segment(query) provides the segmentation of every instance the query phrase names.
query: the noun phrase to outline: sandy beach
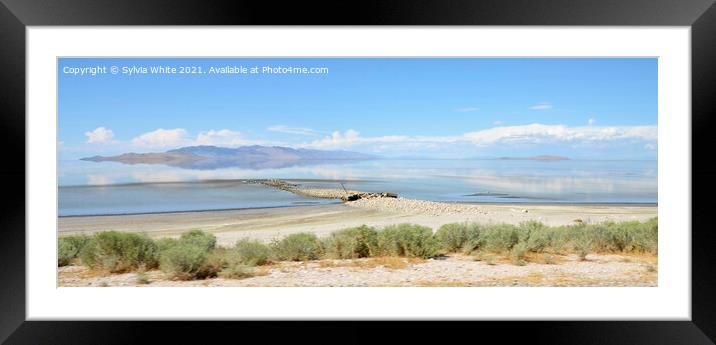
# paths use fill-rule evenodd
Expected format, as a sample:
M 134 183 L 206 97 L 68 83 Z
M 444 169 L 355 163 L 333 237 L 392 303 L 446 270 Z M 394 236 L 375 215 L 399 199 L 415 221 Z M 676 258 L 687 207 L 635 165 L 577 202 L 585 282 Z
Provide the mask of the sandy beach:
M 181 233 L 198 228 L 216 236 L 218 246 L 231 246 L 243 237 L 269 242 L 293 233 L 308 232 L 321 237 L 340 229 L 365 225 L 379 228 L 400 223 L 411 223 L 431 227 L 434 231 L 444 224 L 462 222 L 518 224 L 532 219 L 551 226 L 612 221 L 647 220 L 657 216 L 658 207 L 653 205 L 523 204 L 476 204 L 450 203 L 380 196 L 371 194 L 354 201 L 323 205 L 231 210 L 95 216 L 59 217 L 59 235 L 84 234 L 110 230 L 145 233 L 154 238 L 178 237 Z M 478 260 L 471 256 L 455 253 L 436 259 L 385 257 L 344 260 L 325 259 L 305 262 L 282 261 L 258 268 L 255 276 L 243 279 L 212 278 L 203 280 L 181 281 L 169 280 L 159 269 L 147 272 L 143 283 L 139 284 L 136 273 L 108 274 L 94 271 L 85 267 L 72 265 L 58 268 L 58 285 L 63 286 L 657 286 L 657 257 L 653 255 L 591 254 L 583 261 L 573 254 L 555 255 L 550 263 L 537 254 L 526 265 L 518 266 L 503 258 L 493 262 Z M 274 187 L 317 198 L 345 199 L 346 194 L 360 192 L 331 189 L 310 189 L 280 184 Z
M 331 205 L 285 207 L 277 208 L 123 215 L 68 217 L 60 217 L 58 221 L 60 236 L 69 234 L 88 233 L 110 230 L 137 232 L 144 232 L 153 237 L 174 237 L 187 230 L 200 229 L 215 234 L 220 245 L 232 245 L 237 239 L 248 237 L 266 241 L 299 232 L 311 232 L 321 236 L 340 229 L 364 224 L 377 227 L 401 223 L 415 223 L 436 229 L 444 224 L 458 222 L 501 223 L 517 224 L 529 220 L 537 220 L 549 225 L 560 225 L 573 224 L 578 221 L 589 223 L 609 221 L 645 220 L 657 216 L 657 206 L 591 205 L 460 204 L 432 202 L 398 198 L 376 198 Z
M 592 254 L 584 261 L 579 261 L 575 255 L 558 256 L 556 264 L 544 264 L 536 260 L 523 266 L 516 266 L 503 259 L 493 262 L 477 261 L 469 256 L 454 254 L 439 259 L 389 258 L 368 258 L 349 260 L 322 260 L 302 262 L 280 262 L 259 268 L 257 276 L 243 279 L 233 279 L 215 278 L 187 281 L 168 280 L 160 270 L 154 270 L 146 273 L 147 281 L 142 284 L 138 283 L 136 273 L 128 273 L 108 275 L 98 273 L 81 266 L 67 266 L 58 268 L 58 282 L 60 286 L 142 286 L 151 287 L 174 286 L 190 286 L 277 287 L 323 287 L 332 286 L 355 287 L 385 287 L 416 286 L 420 287 L 513 286 L 658 286 L 657 259 L 653 256 L 629 255 L 604 255 Z

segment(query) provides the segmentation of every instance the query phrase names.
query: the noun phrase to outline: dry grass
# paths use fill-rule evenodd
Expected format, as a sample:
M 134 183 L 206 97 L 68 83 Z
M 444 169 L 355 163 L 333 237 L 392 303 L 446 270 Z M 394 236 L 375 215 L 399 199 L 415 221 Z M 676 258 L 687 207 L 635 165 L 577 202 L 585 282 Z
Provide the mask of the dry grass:
M 370 269 L 380 267 L 384 267 L 390 269 L 403 269 L 413 264 L 421 263 L 425 261 L 424 259 L 416 258 L 396 257 L 389 256 L 385 257 L 378 257 L 362 259 L 344 260 L 325 260 L 318 262 L 318 267 L 324 268 L 343 267 L 348 267 L 364 269 Z
M 549 253 L 537 253 L 529 252 L 525 254 L 524 260 L 527 262 L 541 264 L 560 264 L 570 261 L 562 255 L 555 254 Z
M 465 281 L 445 281 L 441 282 L 426 280 L 420 280 L 415 282 L 415 286 L 424 287 L 468 287 L 479 286 L 483 285 L 479 282 Z
M 69 276 L 81 278 L 88 278 L 103 277 L 112 275 L 112 273 L 107 270 L 99 269 L 88 268 L 84 266 L 78 266 L 69 271 L 65 271 L 58 273 L 62 276 Z
M 254 276 L 265 276 L 270 274 L 270 268 L 266 266 L 260 266 L 256 267 L 253 273 Z
M 547 276 L 540 272 L 533 271 L 526 274 L 504 277 L 490 280 L 490 285 L 503 286 L 553 286 L 557 287 L 562 286 L 586 286 L 599 285 L 600 280 L 573 274 L 558 272 L 551 273 Z

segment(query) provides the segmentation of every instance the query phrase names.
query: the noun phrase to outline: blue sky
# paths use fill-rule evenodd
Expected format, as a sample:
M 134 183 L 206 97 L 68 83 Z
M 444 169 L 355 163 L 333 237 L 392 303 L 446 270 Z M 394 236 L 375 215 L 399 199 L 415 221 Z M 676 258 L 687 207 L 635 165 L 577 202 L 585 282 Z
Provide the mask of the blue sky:
M 657 150 L 657 59 L 564 59 L 400 58 L 176 59 L 94 59 L 62 58 L 59 63 L 58 85 L 59 135 L 61 158 L 72 159 L 95 154 L 113 154 L 127 152 L 156 152 L 187 145 L 205 144 L 235 146 L 255 144 L 360 151 L 388 156 L 467 157 L 522 156 L 541 154 L 557 154 L 577 158 L 655 159 Z M 324 67 L 329 73 L 313 74 L 221 74 L 207 73 L 212 66 Z M 109 74 L 110 66 L 125 67 L 174 66 L 199 66 L 204 74 Z M 73 68 L 105 66 L 108 73 L 92 75 L 72 74 Z

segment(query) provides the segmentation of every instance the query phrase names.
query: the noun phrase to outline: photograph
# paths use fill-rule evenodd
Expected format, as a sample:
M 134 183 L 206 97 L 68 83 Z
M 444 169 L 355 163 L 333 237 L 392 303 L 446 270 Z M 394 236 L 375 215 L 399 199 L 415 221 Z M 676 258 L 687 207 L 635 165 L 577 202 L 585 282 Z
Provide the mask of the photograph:
M 103 58 L 61 57 L 57 58 L 58 283 L 60 287 L 154 286 L 327 287 L 539 287 L 623 286 L 656 287 L 658 283 L 658 58 L 425 58 L 407 57 Z
M 0 294 L 0 344 L 128 344 L 158 338 L 177 343 L 212 343 L 244 330 L 275 342 L 449 342 L 469 335 L 550 344 L 715 344 L 714 233 L 704 221 L 710 211 L 715 171 L 710 151 L 714 117 L 716 0 L 595 2 L 590 0 L 372 2 L 311 4 L 238 1 L 210 4 L 187 1 L 97 2 L 0 0 L 0 29 L 5 196 Z

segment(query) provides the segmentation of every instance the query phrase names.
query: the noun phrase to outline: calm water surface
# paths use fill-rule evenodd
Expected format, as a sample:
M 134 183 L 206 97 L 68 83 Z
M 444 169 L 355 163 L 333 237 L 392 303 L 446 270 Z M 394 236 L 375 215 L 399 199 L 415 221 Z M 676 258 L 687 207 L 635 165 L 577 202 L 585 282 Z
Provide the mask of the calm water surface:
M 579 160 L 557 161 L 501 160 L 385 160 L 328 162 L 276 169 L 257 170 L 234 168 L 207 170 L 194 170 L 147 164 L 128 165 L 113 162 L 59 161 L 59 216 L 138 213 L 290 206 L 331 203 L 336 201 L 309 198 L 261 186 L 242 183 L 242 179 L 266 178 L 305 179 L 310 181 L 298 181 L 305 186 L 340 188 L 341 180 L 347 189 L 396 192 L 402 197 L 453 202 L 592 203 L 657 203 L 657 161 L 595 161 Z

